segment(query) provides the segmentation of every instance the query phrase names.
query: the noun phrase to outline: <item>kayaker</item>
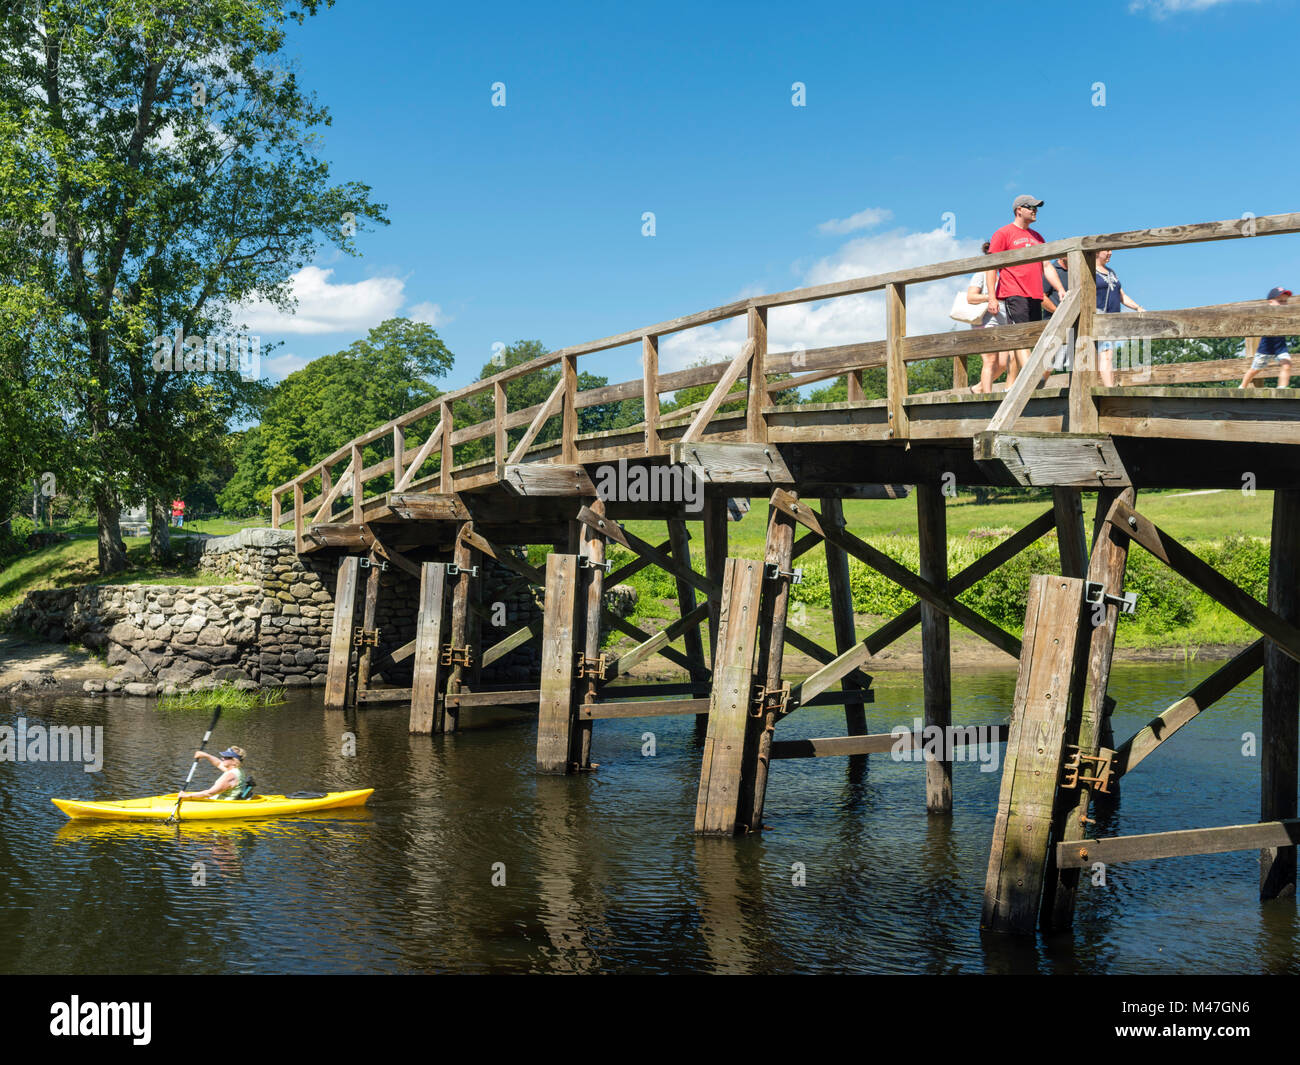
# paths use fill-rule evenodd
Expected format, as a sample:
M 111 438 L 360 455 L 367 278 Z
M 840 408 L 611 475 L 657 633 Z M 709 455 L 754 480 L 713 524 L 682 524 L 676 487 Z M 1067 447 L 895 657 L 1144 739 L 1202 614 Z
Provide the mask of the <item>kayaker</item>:
M 249 777 L 242 765 L 245 755 L 244 749 L 233 745 L 218 756 L 214 756 L 201 750 L 195 752 L 194 760 L 204 759 L 223 772 L 209 789 L 204 791 L 180 792 L 178 798 L 185 799 L 213 798 L 223 800 L 233 800 L 239 798 Z

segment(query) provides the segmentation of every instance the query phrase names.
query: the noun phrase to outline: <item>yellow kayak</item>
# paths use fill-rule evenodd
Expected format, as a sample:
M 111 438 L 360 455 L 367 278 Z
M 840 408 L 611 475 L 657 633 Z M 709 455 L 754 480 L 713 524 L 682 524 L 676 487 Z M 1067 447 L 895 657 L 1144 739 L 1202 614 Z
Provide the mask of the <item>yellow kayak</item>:
M 349 791 L 328 793 L 317 797 L 295 797 L 279 795 L 256 796 L 244 800 L 188 799 L 181 804 L 178 819 L 186 821 L 207 821 L 282 817 L 318 811 L 360 806 L 365 804 L 375 789 L 359 789 Z M 71 799 L 51 799 L 53 803 L 71 819 L 124 820 L 167 820 L 176 809 L 177 793 L 130 800 L 100 802 Z

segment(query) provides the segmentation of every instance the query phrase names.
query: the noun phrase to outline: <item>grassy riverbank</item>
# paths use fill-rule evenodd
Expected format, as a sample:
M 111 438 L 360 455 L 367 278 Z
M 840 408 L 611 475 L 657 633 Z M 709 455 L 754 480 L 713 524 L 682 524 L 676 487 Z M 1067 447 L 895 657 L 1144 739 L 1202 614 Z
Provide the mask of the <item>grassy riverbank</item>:
M 1272 505 L 1271 492 L 1143 492 L 1138 499 L 1139 510 L 1260 601 L 1266 600 Z M 1121 617 L 1117 645 L 1144 657 L 1191 658 L 1205 649 L 1246 645 L 1258 637 L 1254 630 L 1135 546 L 1130 554 L 1125 589 L 1138 592 L 1137 614 Z M 1050 501 L 1003 502 L 978 505 L 968 496 L 951 500 L 947 508 L 950 572 L 954 574 L 1050 507 Z M 1055 533 L 1049 534 L 959 599 L 1017 636 L 1022 629 L 1029 579 L 1033 573 L 1060 572 Z M 843 503 L 848 529 L 915 572 L 918 568 L 916 510 L 912 500 L 850 500 Z M 803 583 L 793 588 L 794 626 L 828 647 L 833 644 L 824 554 L 817 548 L 795 563 L 805 571 Z M 915 599 L 854 559 L 849 562 L 859 636 L 911 605 Z M 674 579 L 650 568 L 628 580 L 641 593 L 636 613 L 644 629 L 656 630 L 676 616 Z M 741 522 L 728 524 L 731 556 L 762 557 L 768 509 L 757 501 Z M 662 522 L 627 522 L 627 529 L 656 544 L 665 538 Z M 697 535 L 692 543 L 692 567 L 703 572 L 702 543 Z M 1096 495 L 1084 494 L 1085 527 L 1090 531 Z M 615 566 L 631 558 L 626 552 L 614 551 Z
M 1163 491 L 1141 494 L 1139 510 L 1261 601 L 1266 597 L 1272 493 Z M 1175 658 L 1198 654 L 1201 648 L 1244 645 L 1256 638 L 1253 630 L 1158 563 L 1140 548 L 1133 548 L 1125 588 L 1139 593 L 1137 614 L 1121 618 L 1117 644 L 1122 648 Z M 66 530 L 78 538 L 11 559 L 0 571 L 0 625 L 28 591 L 98 583 L 223 584 L 232 578 L 195 572 L 192 566 L 157 568 L 148 559 L 148 537 L 126 539 L 132 570 L 100 583 L 93 525 Z M 979 505 L 968 495 L 949 500 L 947 512 L 951 572 L 955 573 L 1051 506 L 1048 501 L 1008 501 Z M 1009 631 L 1020 633 L 1030 574 L 1060 571 L 1054 534 L 1049 535 L 961 597 L 963 601 Z M 845 515 L 850 530 L 913 570 L 917 570 L 916 507 L 910 500 L 846 500 Z M 799 560 L 805 581 L 793 589 L 794 626 L 825 645 L 833 644 L 824 556 L 816 549 Z M 855 560 L 850 565 L 859 634 L 910 605 L 913 599 Z M 641 627 L 656 631 L 677 617 L 675 581 L 651 567 L 629 580 L 640 594 L 635 618 Z M 728 524 L 730 555 L 763 557 L 767 507 L 758 499 L 741 522 Z M 628 529 L 654 544 L 666 537 L 662 521 L 627 522 Z M 239 523 L 220 519 L 202 524 L 202 531 L 225 535 L 238 530 Z M 692 543 L 693 566 L 703 571 L 702 541 L 697 530 Z M 1085 495 L 1085 523 L 1090 529 L 1095 496 Z M 609 554 L 617 566 L 631 557 L 616 547 Z M 180 538 L 199 530 L 172 530 Z
M 159 567 L 150 561 L 148 536 L 124 538 L 130 569 L 111 578 L 103 579 L 98 576 L 98 549 L 93 525 L 71 534 L 77 538 L 25 553 L 0 564 L 0 630 L 5 627 L 7 617 L 29 591 L 83 586 L 96 583 L 111 584 L 143 583 L 181 585 L 216 585 L 230 583 L 231 577 L 197 572 L 193 563 Z

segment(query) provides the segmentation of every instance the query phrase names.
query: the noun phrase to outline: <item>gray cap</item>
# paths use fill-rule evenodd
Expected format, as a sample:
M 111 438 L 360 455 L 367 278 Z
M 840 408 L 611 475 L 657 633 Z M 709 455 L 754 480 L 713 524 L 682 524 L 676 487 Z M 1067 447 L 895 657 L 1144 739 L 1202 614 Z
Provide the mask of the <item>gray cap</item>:
M 1032 207 L 1036 208 L 1043 205 L 1045 202 L 1032 196 L 1022 194 L 1016 198 L 1013 205 L 1013 209 L 1021 207 Z

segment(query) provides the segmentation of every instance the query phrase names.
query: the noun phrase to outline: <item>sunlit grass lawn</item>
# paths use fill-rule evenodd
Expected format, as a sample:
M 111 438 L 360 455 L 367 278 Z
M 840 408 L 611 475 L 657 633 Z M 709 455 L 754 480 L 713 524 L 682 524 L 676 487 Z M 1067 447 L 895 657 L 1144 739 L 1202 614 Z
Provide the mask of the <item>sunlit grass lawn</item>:
M 126 538 L 127 556 L 132 568 L 109 579 L 101 579 L 98 572 L 98 550 L 92 527 L 88 536 L 61 543 L 18 557 L 0 569 L 0 620 L 15 608 L 28 591 L 81 586 L 94 583 L 115 584 L 145 583 L 179 585 L 214 585 L 230 583 L 234 578 L 217 574 L 199 574 L 191 567 L 157 567 L 149 560 L 149 537 Z
M 1260 491 L 1248 497 L 1237 491 L 1190 495 L 1174 489 L 1139 493 L 1136 508 L 1180 541 L 1219 540 L 1236 534 L 1268 538 L 1271 532 L 1272 492 Z M 1025 502 L 997 502 L 980 505 L 968 494 L 949 500 L 946 510 L 949 537 L 965 536 L 975 529 L 1019 529 L 1051 507 L 1050 500 Z M 885 535 L 915 536 L 917 532 L 916 502 L 910 495 L 908 499 L 846 500 L 843 505 L 848 531 L 868 542 Z M 739 523 L 728 523 L 729 554 L 736 557 L 762 558 L 764 549 L 768 508 L 762 500 L 754 499 L 749 512 Z M 667 538 L 663 521 L 630 521 L 625 527 L 655 545 Z M 1097 494 L 1084 493 L 1085 526 L 1090 533 Z M 692 525 L 692 555 L 703 552 L 697 525 Z

